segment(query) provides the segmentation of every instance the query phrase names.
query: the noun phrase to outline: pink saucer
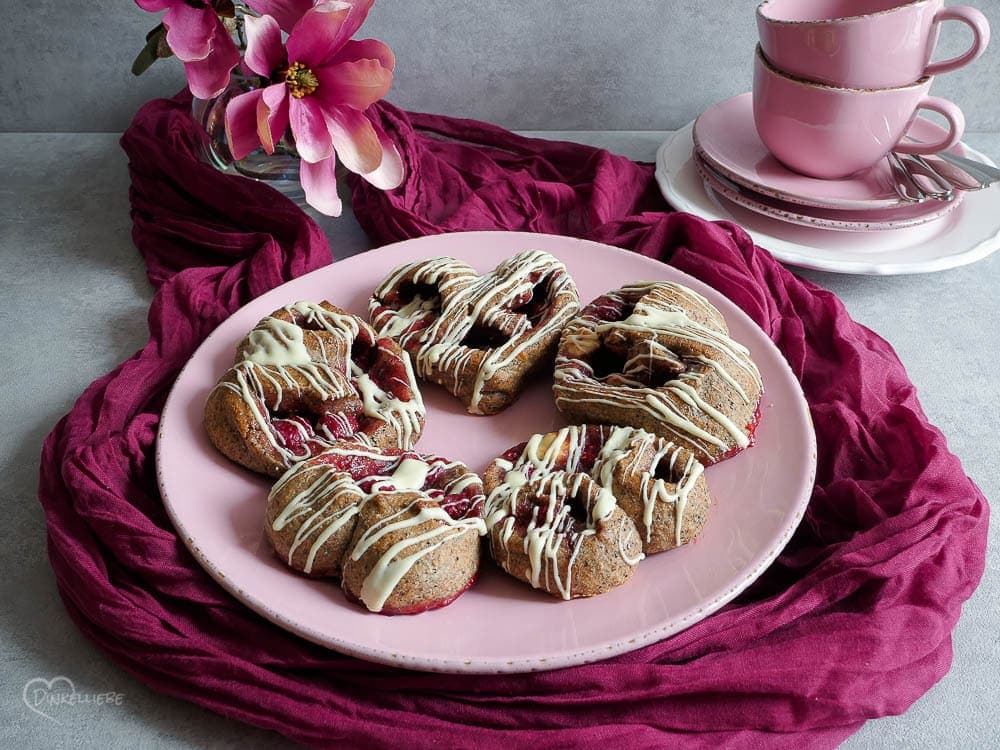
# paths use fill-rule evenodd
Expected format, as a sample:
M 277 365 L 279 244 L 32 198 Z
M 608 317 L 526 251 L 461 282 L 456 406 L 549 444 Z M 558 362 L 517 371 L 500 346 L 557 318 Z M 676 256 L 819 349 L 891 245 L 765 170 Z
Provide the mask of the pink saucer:
M 816 444 L 807 404 L 794 374 L 766 334 L 732 302 L 697 280 L 660 262 L 606 245 L 570 238 L 526 233 L 474 232 L 431 236 L 399 243 L 342 260 L 274 289 L 237 311 L 210 335 L 180 373 L 164 408 L 157 441 L 157 473 L 164 504 L 179 534 L 196 559 L 220 585 L 251 609 L 282 627 L 332 649 L 385 664 L 430 671 L 484 673 L 548 670 L 605 659 L 665 638 L 705 618 L 738 595 L 768 567 L 788 541 L 800 521 L 812 491 L 816 460 Z M 201 421 L 207 394 L 232 361 L 234 344 L 263 317 L 281 305 L 303 299 L 328 300 L 364 316 L 371 291 L 397 264 L 449 254 L 484 272 L 512 254 L 530 248 L 543 248 L 566 262 L 585 302 L 626 282 L 647 279 L 677 280 L 705 295 L 722 312 L 735 339 L 748 347 L 762 374 L 765 389 L 755 447 L 705 471 L 715 501 L 705 531 L 696 543 L 643 560 L 630 582 L 601 597 L 563 602 L 524 586 L 485 561 L 478 582 L 451 606 L 414 616 L 389 617 L 372 614 L 346 600 L 335 583 L 298 576 L 276 559 L 263 534 L 263 518 L 269 481 L 228 462 L 210 445 Z M 534 433 L 555 430 L 565 424 L 553 404 L 550 378 L 540 377 L 510 409 L 492 417 L 472 416 L 442 388 L 422 383 L 428 421 L 417 450 L 460 459 L 480 472 L 493 458 Z
M 693 135 L 696 153 L 721 174 L 738 184 L 764 196 L 789 203 L 828 209 L 866 211 L 906 207 L 910 205 L 897 196 L 888 163 L 885 159 L 871 169 L 843 179 L 825 180 L 799 174 L 785 167 L 772 156 L 758 136 L 754 122 L 752 93 L 745 93 L 726 100 L 705 111 L 695 122 Z M 921 141 L 934 141 L 943 137 L 944 131 L 932 122 L 918 117 L 907 132 Z M 955 153 L 963 153 L 960 146 L 956 146 Z
M 964 199 L 964 191 L 956 191 L 951 201 L 927 200 L 923 202 L 905 204 L 898 208 L 863 211 L 819 208 L 781 201 L 755 192 L 713 172 L 698 155 L 694 154 L 693 159 L 698 172 L 708 189 L 732 203 L 760 214 L 793 224 L 837 231 L 867 232 L 900 229 L 922 225 L 939 219 L 954 210 Z

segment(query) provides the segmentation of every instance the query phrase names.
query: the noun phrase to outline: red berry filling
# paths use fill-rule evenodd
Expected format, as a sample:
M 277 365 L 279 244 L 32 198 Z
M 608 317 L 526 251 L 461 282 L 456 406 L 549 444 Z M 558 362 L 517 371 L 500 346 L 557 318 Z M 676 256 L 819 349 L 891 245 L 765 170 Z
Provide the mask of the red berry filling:
M 528 318 L 534 328 L 547 317 L 551 307 L 551 291 L 556 272 L 552 271 L 542 279 L 539 272 L 532 273 L 528 279 L 533 285 L 531 292 L 523 297 L 515 299 L 511 306 L 511 310 Z
M 371 380 L 383 390 L 404 401 L 410 401 L 413 395 L 410 389 L 405 365 L 402 358 L 391 349 L 393 342 L 387 338 L 377 340 L 368 374 Z
M 593 320 L 604 322 L 621 321 L 630 316 L 634 310 L 634 304 L 610 295 L 603 295 L 592 302 L 581 311 L 581 316 Z
M 351 413 L 346 411 L 326 413 L 320 416 L 318 424 L 319 428 L 325 432 L 332 440 L 337 440 L 349 438 L 358 432 L 359 426 L 357 417 Z
M 272 419 L 272 425 L 280 437 L 283 445 L 293 451 L 303 446 L 314 434 L 311 426 L 303 417 L 294 416 Z

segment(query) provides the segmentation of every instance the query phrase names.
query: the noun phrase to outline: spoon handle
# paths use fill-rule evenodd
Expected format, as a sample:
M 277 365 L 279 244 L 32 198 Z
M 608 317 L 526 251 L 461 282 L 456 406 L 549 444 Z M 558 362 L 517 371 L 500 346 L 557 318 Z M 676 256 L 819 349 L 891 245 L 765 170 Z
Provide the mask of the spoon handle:
M 939 152 L 934 156 L 940 159 L 964 170 L 974 177 L 981 178 L 980 181 L 986 181 L 987 185 L 1000 180 L 1000 169 L 992 166 L 980 161 L 971 159 L 946 152 Z
M 916 160 L 927 169 L 932 170 L 957 189 L 967 191 L 978 190 L 989 186 L 991 182 L 971 174 L 967 171 L 934 156 L 920 157 Z
M 927 195 L 916 182 L 895 152 L 890 152 L 887 156 L 894 181 L 896 193 L 903 201 L 911 203 L 920 203 L 927 199 Z
M 929 197 L 936 200 L 949 201 L 953 199 L 954 193 L 951 184 L 915 155 L 903 154 L 900 158 L 905 167 L 912 177 Z

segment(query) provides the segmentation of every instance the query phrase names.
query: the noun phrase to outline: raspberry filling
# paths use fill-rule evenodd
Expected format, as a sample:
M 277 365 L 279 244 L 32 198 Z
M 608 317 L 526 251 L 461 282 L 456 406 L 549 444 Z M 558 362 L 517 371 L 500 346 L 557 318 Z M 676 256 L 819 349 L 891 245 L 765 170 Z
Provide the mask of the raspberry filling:
M 475 517 L 482 515 L 482 495 L 473 497 L 467 489 L 461 492 L 445 495 L 441 493 L 442 497 L 438 501 L 441 506 L 453 519 L 458 520 Z
M 615 322 L 624 320 L 634 312 L 635 304 L 610 295 L 601 295 L 581 311 L 581 316 L 599 322 Z
M 441 313 L 442 305 L 441 296 L 437 285 L 404 281 L 382 298 L 382 304 L 376 308 L 372 317 L 376 319 L 386 311 L 390 311 L 412 319 L 412 321 L 399 335 L 405 336 L 428 328 Z M 412 344 L 406 348 L 412 351 L 416 346 Z
M 368 454 L 352 453 L 322 453 L 315 459 L 331 466 L 338 471 L 349 473 L 362 492 L 368 494 L 372 492 L 377 481 L 379 491 L 386 492 L 396 491 L 396 487 L 385 479 L 392 475 L 403 460 L 410 459 L 426 463 L 430 466 L 423 486 L 418 490 L 437 503 L 455 520 L 482 516 L 483 497 L 480 485 L 475 484 L 456 493 L 446 494 L 447 485 L 455 476 L 454 465 L 440 457 L 424 455 L 411 451 L 393 449 L 383 451 L 385 457 L 380 459 Z
M 759 402 L 755 410 L 752 419 L 744 428 L 749 441 L 747 447 L 748 448 L 752 447 L 757 443 L 756 430 L 762 418 L 761 407 L 763 400 L 763 391 Z M 724 453 L 718 460 L 719 462 L 732 457 L 738 454 L 744 450 L 738 446 L 734 446 Z
M 272 421 L 274 427 L 281 437 L 285 445 L 291 449 L 301 446 L 306 440 L 306 436 L 303 435 L 303 431 L 308 435 L 312 433 L 312 427 L 303 417 L 291 416 L 283 419 L 277 418 Z
M 403 401 L 408 401 L 412 399 L 413 395 L 409 385 L 406 369 L 402 358 L 392 351 L 393 341 L 387 337 L 376 340 L 368 373 L 370 379 L 384 391 Z
M 531 322 L 532 327 L 536 327 L 547 318 L 551 307 L 551 293 L 555 272 L 553 271 L 542 277 L 540 273 L 536 272 L 529 275 L 528 279 L 533 285 L 531 292 L 522 299 L 515 299 L 511 307 L 512 312 L 523 315 Z
M 354 397 L 322 404 L 318 412 L 311 411 L 304 403 L 285 412 L 271 412 L 271 423 L 282 445 L 297 455 L 304 456 L 319 452 L 331 441 L 349 439 L 358 433 L 373 434 L 382 421 L 362 413 L 360 393 L 356 387 Z M 383 391 L 402 401 L 410 401 L 413 397 L 403 360 L 392 349 L 393 343 L 389 338 L 375 339 L 367 329 L 361 328 L 351 345 L 350 358 L 352 363 Z M 295 315 L 295 324 L 310 330 L 325 330 L 302 315 Z M 265 407 L 262 411 L 267 414 L 270 410 Z
M 571 468 L 567 467 L 566 457 L 561 457 L 550 467 L 550 471 L 563 471 L 570 470 L 576 473 L 589 473 L 593 467 L 604 445 L 606 437 L 605 432 L 606 428 L 600 425 L 588 425 L 584 434 L 584 444 L 577 461 L 577 465 Z M 530 461 L 519 466 L 520 460 L 528 443 L 522 442 L 503 453 L 500 458 L 516 467 L 528 480 L 536 473 L 537 469 Z

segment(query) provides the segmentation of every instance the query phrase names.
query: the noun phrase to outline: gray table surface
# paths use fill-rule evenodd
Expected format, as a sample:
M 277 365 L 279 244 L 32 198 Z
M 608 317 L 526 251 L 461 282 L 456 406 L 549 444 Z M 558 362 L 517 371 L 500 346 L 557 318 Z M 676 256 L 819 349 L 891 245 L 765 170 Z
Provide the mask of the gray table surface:
M 292 746 L 278 735 L 227 720 L 188 703 L 154 693 L 112 664 L 77 631 L 62 607 L 46 557 L 43 515 L 35 497 L 41 441 L 88 384 L 140 348 L 146 340 L 146 311 L 152 295 L 139 256 L 131 243 L 126 162 L 114 134 L 0 134 L 0 381 L 6 385 L 0 415 L 0 500 L 3 516 L 3 543 L 0 547 L 0 747 L 269 748 Z M 891 342 L 918 388 L 924 408 L 989 499 L 1000 496 L 1000 452 L 994 433 L 1000 419 L 995 378 L 1000 369 L 997 341 L 1000 331 L 1000 253 L 971 266 L 927 276 L 857 277 L 811 272 L 802 274 L 840 296 L 854 317 Z M 995 696 L 1000 657 L 997 615 L 1000 610 L 1000 544 L 994 527 L 984 580 L 966 606 L 954 634 L 954 664 L 949 674 L 902 716 L 872 721 L 846 743 L 845 748 L 1000 748 Z M 62 707 L 51 721 L 28 710 L 21 695 L 30 679 L 68 676 L 79 693 L 119 693 L 118 702 Z M 651 160 L 664 133 L 549 133 L 545 136 L 587 141 L 638 159 Z M 337 258 L 368 248 L 367 240 L 351 216 L 322 221 Z M 1000 134 L 967 136 L 968 143 L 993 156 L 1000 155 Z

